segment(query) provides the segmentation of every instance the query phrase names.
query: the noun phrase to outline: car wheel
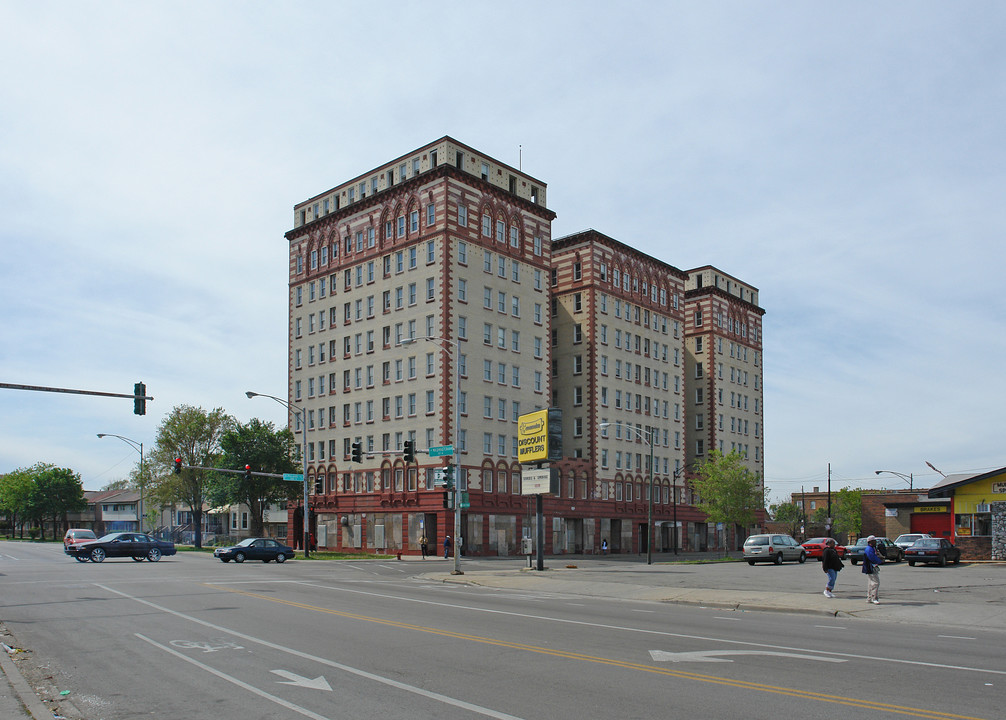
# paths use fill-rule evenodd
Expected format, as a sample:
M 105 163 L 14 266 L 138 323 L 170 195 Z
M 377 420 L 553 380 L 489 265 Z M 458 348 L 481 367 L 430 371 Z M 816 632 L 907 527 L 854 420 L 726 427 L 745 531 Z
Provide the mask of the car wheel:
M 271 559 L 269 558 L 262 558 L 262 562 L 265 564 L 269 563 Z
M 914 567 L 916 563 L 915 562 L 914 560 L 910 560 L 909 559 L 908 564 L 910 567 Z
M 245 561 L 245 557 L 244 553 L 240 552 L 238 552 L 235 556 L 234 558 L 235 562 L 239 563 L 243 563 Z
M 142 562 L 144 559 L 144 557 L 142 556 L 133 556 L 132 559 L 136 562 Z
M 959 565 L 961 560 L 961 557 L 959 553 L 958 554 L 953 561 L 955 565 Z
M 85 563 L 90 559 L 86 556 L 76 555 L 74 557 L 78 562 Z
M 90 558 L 92 562 L 99 563 L 103 562 L 106 557 L 105 551 L 101 548 L 94 548 L 91 552 Z
M 277 563 L 283 563 L 286 561 L 286 557 L 284 553 L 278 553 L 275 559 Z
M 148 561 L 153 562 L 157 562 L 161 559 L 162 555 L 161 550 L 157 548 L 151 548 L 148 553 L 147 556 Z
M 939 561 L 939 565 L 942 567 L 946 567 L 947 563 L 947 557 L 945 554 L 940 557 Z
M 775 556 L 774 560 L 774 564 L 779 565 L 783 564 L 783 557 L 782 553 L 780 553 Z
M 231 561 L 230 560 L 229 558 L 221 558 L 221 560 L 223 563 L 227 563 Z
M 801 552 L 798 562 L 802 564 L 805 563 L 805 562 L 807 558 L 805 553 Z
M 858 560 L 852 558 L 851 563 L 854 566 L 858 565 Z
M 749 560 L 747 561 L 750 566 L 754 566 L 755 565 L 755 561 L 753 560 Z

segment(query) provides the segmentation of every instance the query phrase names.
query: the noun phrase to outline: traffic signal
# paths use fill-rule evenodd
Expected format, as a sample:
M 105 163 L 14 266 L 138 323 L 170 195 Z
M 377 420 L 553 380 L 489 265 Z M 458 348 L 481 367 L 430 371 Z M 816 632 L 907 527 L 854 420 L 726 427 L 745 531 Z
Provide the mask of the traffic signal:
M 144 383 L 140 382 L 134 384 L 134 414 L 139 415 L 145 415 L 146 391 Z
M 353 442 L 352 445 L 352 454 L 351 456 L 352 462 L 358 463 L 362 463 L 362 444 L 359 442 Z
M 449 464 L 443 468 L 443 477 L 444 481 L 443 485 L 446 490 L 452 490 L 454 486 L 454 464 Z
M 452 492 L 448 490 L 443 492 L 443 509 L 452 509 Z
M 180 474 L 182 467 L 182 462 L 181 458 L 175 458 L 174 463 L 174 474 Z
M 246 481 L 251 480 L 252 476 L 252 473 L 250 465 L 246 464 L 244 470 L 244 477 Z
M 411 440 L 406 440 L 404 443 L 404 459 L 406 463 L 412 463 L 416 461 L 415 448 L 415 441 Z

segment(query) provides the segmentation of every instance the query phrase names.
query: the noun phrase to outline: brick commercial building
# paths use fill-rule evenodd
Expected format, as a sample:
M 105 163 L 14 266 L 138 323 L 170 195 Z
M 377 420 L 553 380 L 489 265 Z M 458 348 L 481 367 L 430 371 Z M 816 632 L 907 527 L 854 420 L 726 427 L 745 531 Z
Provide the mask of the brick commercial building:
M 459 487 L 466 493 L 461 526 L 465 554 L 508 555 L 519 552 L 521 537 L 533 536 L 533 499 L 522 494 L 517 449 L 518 416 L 548 407 L 562 409 L 563 459 L 557 463 L 560 491 L 543 502 L 547 553 L 598 552 L 604 539 L 612 552 L 644 552 L 648 541 L 651 481 L 654 549 L 719 547 L 725 540 L 724 529 L 706 525 L 687 488 L 688 467 L 715 449 L 740 452 L 760 478 L 764 464 L 760 306 L 755 288 L 709 266 L 686 272 L 593 230 L 553 240 L 545 183 L 446 136 L 296 205 L 289 240 L 289 401 L 305 414 L 290 413 L 291 425 L 306 447 L 310 498 L 309 528 L 320 548 L 417 553 L 422 535 L 436 548 L 455 525 L 434 476 L 444 460 L 424 453 L 430 448 L 454 447 Z M 289 512 L 292 537 L 303 537 L 303 511 L 299 504 Z M 403 461 L 406 440 L 420 449 L 415 464 Z M 362 448 L 362 463 L 351 462 L 355 443 Z

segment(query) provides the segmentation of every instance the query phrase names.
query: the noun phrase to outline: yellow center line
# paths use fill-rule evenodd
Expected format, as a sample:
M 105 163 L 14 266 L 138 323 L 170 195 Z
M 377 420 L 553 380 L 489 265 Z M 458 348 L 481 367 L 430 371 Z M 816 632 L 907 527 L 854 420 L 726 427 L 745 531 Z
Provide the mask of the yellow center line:
M 604 665 L 676 678 L 693 680 L 726 686 L 842 705 L 851 707 L 903 714 L 908 716 L 933 720 L 989 720 L 984 718 L 871 701 L 859 698 L 851 698 L 792 688 L 788 688 L 713 676 L 662 667 L 612 659 L 498 639 L 484 637 L 444 629 L 422 626 L 389 619 L 362 615 L 207 583 L 202 584 L 207 587 L 222 591 L 330 615 L 384 625 L 392 627 L 543 655 Z

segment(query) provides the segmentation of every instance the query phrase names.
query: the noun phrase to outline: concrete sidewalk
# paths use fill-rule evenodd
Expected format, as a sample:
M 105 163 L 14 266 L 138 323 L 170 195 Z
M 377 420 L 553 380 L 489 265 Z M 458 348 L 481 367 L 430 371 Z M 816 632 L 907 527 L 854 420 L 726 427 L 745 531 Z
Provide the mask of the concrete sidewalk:
M 474 569 L 462 567 L 464 575 L 452 575 L 448 569 L 424 574 L 423 578 L 435 581 L 532 592 L 572 595 L 619 600 L 674 603 L 723 608 L 739 611 L 765 611 L 819 614 L 823 616 L 873 619 L 904 623 L 935 624 L 976 629 L 1006 631 L 1006 600 L 996 588 L 957 588 L 941 593 L 938 589 L 924 592 L 882 588 L 880 606 L 866 603 L 864 587 L 839 585 L 835 598 L 826 598 L 819 590 L 773 591 L 671 586 L 668 581 L 675 576 L 675 563 L 637 568 L 643 572 L 625 573 L 626 566 L 616 560 L 608 571 L 592 567 L 588 570 L 580 568 L 575 559 L 550 558 L 543 572 L 528 568 Z M 1006 567 L 999 563 L 996 572 L 1006 576 Z

